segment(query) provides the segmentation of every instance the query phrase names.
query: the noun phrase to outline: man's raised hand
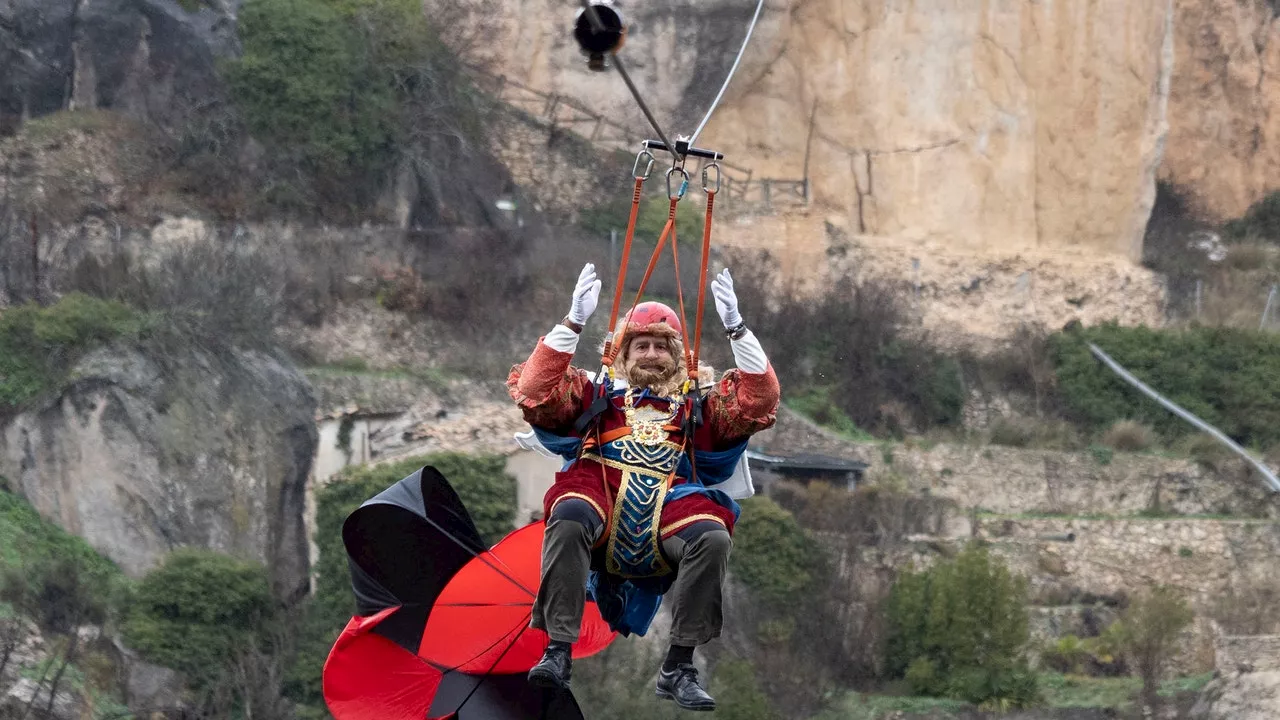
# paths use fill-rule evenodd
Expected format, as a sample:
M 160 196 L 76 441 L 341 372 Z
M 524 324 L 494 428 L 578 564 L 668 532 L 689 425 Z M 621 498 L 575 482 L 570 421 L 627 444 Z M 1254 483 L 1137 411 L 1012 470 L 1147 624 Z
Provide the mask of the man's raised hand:
M 718 312 L 726 329 L 734 328 L 742 323 L 742 318 L 738 310 L 738 301 L 733 286 L 733 281 L 727 268 L 712 280 L 712 290 Z
M 571 307 L 568 316 L 570 321 L 579 325 L 584 325 L 595 310 L 597 306 L 602 283 L 596 276 L 595 269 L 593 263 L 587 263 L 581 272 L 574 292 Z

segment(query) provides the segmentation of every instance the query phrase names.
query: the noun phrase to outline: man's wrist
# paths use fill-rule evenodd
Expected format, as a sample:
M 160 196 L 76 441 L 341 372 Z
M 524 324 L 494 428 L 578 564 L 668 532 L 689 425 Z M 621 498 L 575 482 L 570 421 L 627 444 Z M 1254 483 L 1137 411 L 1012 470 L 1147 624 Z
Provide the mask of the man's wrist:
M 747 328 L 744 321 L 740 321 L 739 323 L 725 330 L 725 334 L 728 339 L 732 341 L 741 339 L 747 332 Z
M 583 325 L 572 320 L 570 316 L 566 315 L 562 320 L 560 324 L 571 330 L 577 334 L 581 334 L 584 327 Z

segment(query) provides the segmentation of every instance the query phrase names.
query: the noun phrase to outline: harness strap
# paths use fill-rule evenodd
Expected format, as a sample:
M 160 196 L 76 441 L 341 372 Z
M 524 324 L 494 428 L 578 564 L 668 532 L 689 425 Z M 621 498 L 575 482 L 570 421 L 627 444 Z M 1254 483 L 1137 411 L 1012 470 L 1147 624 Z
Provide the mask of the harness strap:
M 614 340 L 613 333 L 617 323 L 619 310 L 627 273 L 629 259 L 636 227 L 643 184 L 647 176 L 647 171 L 645 176 L 636 176 L 631 207 L 617 279 L 609 324 L 607 330 L 607 339 L 602 357 L 602 364 L 607 367 L 611 366 L 613 359 L 616 355 L 612 348 Z
M 713 211 L 716 189 L 706 189 L 707 200 L 704 224 L 698 297 L 692 356 L 693 358 L 692 367 L 696 369 L 700 355 L 700 343 L 702 335 L 702 325 L 705 306 L 705 291 L 709 260 L 709 253 L 712 228 Z
M 635 299 L 632 304 L 632 309 L 638 304 L 657 264 L 668 235 L 674 233 L 674 211 L 666 223 L 663 229 L 636 294 Z M 626 329 L 625 324 L 614 338 L 604 362 L 605 366 L 611 366 L 624 344 Z M 677 200 L 672 200 L 673 206 Z

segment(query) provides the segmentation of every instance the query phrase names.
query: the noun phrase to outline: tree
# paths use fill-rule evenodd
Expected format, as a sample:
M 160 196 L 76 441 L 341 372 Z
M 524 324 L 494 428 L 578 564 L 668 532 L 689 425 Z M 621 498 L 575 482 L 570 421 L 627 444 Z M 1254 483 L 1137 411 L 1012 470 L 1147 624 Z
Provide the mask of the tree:
M 1177 590 L 1168 586 L 1156 586 L 1129 606 L 1119 621 L 1107 630 L 1142 679 L 1142 703 L 1149 708 L 1153 708 L 1160 702 L 1157 693 L 1163 669 L 1175 652 L 1178 636 L 1194 620 L 1194 613 Z
M 982 545 L 973 543 L 954 558 L 941 561 L 923 572 L 907 571 L 899 577 L 891 591 L 887 607 L 889 629 L 886 660 L 890 675 L 907 679 L 913 690 L 921 694 L 947 696 L 1001 708 L 1024 707 L 1034 702 L 1037 695 L 1036 679 L 1025 662 L 1024 651 L 1029 641 L 1026 580 L 1012 575 L 1002 563 L 993 559 Z

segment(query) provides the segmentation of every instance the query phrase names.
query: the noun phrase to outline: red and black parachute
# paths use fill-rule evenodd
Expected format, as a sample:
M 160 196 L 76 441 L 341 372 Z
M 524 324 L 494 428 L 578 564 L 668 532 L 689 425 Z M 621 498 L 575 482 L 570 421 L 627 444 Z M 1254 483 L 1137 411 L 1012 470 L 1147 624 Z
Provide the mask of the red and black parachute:
M 337 720 L 582 720 L 583 715 L 571 693 L 532 687 L 525 677 L 547 646 L 547 634 L 528 625 L 539 582 L 543 528 L 541 521 L 513 531 L 488 550 L 455 491 L 435 468 L 426 466 L 367 501 L 347 518 L 342 529 L 358 609 L 336 641 L 324 666 L 323 688 L 327 706 Z M 573 657 L 585 657 L 603 650 L 615 637 L 592 602 L 587 601 L 580 639 L 573 647 Z

